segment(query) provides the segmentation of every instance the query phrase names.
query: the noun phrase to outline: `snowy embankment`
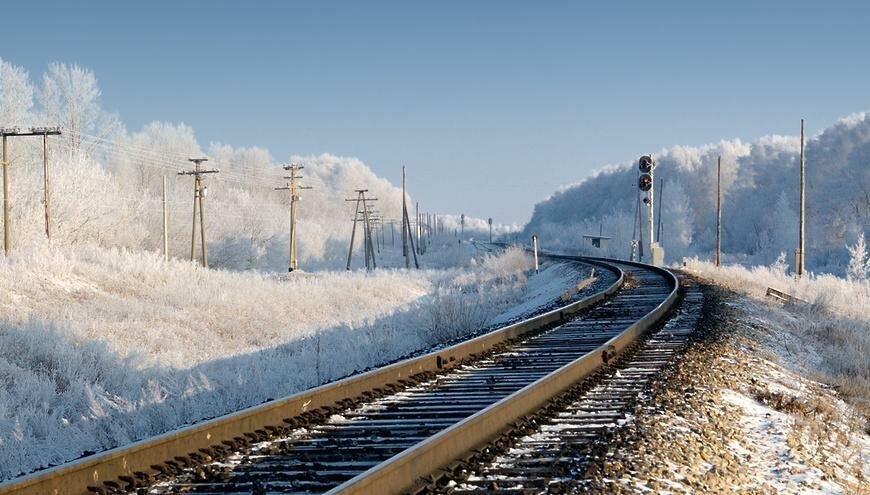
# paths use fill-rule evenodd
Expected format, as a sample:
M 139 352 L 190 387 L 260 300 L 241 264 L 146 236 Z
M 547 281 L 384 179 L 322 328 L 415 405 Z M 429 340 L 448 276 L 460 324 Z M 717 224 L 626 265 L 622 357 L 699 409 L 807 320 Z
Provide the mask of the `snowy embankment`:
M 868 307 L 852 308 L 852 302 L 866 297 L 866 286 L 826 277 L 809 278 L 798 283 L 773 269 L 718 268 L 696 261 L 688 263 L 688 270 L 708 283 L 734 288 L 726 291 L 717 287 L 705 288 L 705 312 L 695 340 L 673 366 L 666 369 L 634 408 L 629 421 L 594 458 L 601 475 L 590 487 L 589 493 L 739 493 L 844 494 L 870 493 L 870 405 L 866 387 L 868 363 L 866 358 L 867 320 L 857 316 Z M 817 304 L 787 305 L 763 296 L 767 285 L 797 293 L 811 301 L 817 301 L 830 291 L 824 311 Z M 833 339 L 841 339 L 838 358 Z
M 0 261 L 0 477 L 5 478 L 74 459 L 86 452 L 100 451 L 305 389 L 412 353 L 518 315 L 510 309 L 527 299 L 546 304 L 585 275 L 555 263 L 530 276 L 531 260 L 519 250 L 471 256 L 462 268 L 360 272 L 295 273 L 290 276 L 202 269 L 186 261 L 165 261 L 153 253 L 83 247 L 22 251 Z M 534 311 L 534 303 L 523 306 Z
M 763 319 L 777 323 L 781 330 L 769 338 L 768 344 L 784 359 L 823 382 L 837 386 L 843 394 L 870 408 L 870 304 L 870 280 L 848 280 L 828 275 L 809 275 L 800 280 L 786 274 L 783 267 L 760 267 L 724 266 L 717 269 L 713 264 L 696 260 L 687 260 L 686 270 L 716 284 L 749 296 L 754 300 Z M 806 302 L 784 306 L 775 303 L 765 294 L 768 286 L 786 292 Z

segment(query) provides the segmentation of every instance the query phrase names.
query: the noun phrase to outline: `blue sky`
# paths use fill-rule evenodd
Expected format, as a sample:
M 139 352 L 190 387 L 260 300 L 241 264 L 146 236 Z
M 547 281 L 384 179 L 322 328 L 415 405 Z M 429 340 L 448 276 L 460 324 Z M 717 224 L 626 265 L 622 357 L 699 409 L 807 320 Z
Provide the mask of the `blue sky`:
M 796 134 L 803 116 L 811 133 L 850 113 L 869 109 L 870 2 L 747 2 L 317 2 L 50 2 L 4 4 L 0 57 L 27 68 L 36 79 L 51 61 L 75 62 L 94 70 L 101 84 L 104 108 L 117 112 L 132 131 L 153 120 L 191 124 L 201 142 L 219 141 L 236 146 L 264 146 L 279 160 L 297 154 L 328 152 L 361 158 L 379 174 L 399 183 L 401 164 L 408 166 L 411 191 L 427 210 L 489 217 L 504 222 L 525 222 L 535 204 L 561 184 L 578 181 L 601 165 L 629 160 L 642 153 L 675 144 L 698 145 L 726 138 L 752 139 L 767 134 Z

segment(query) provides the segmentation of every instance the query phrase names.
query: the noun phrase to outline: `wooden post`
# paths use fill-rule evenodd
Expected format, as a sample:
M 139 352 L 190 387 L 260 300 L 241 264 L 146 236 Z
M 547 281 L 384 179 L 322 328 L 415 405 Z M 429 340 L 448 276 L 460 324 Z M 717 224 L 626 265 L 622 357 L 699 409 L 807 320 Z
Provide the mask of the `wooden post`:
M 193 207 L 192 235 L 191 240 L 191 244 L 190 257 L 191 261 L 195 261 L 196 257 L 196 231 L 197 233 L 196 225 L 198 204 L 199 186 L 199 181 L 195 179 Z
M 799 241 L 796 259 L 796 274 L 799 279 L 804 274 L 805 262 L 805 163 L 804 140 L 804 119 L 801 119 L 800 154 L 800 212 Z
M 355 237 L 356 227 L 359 214 L 359 199 L 357 199 L 355 210 L 355 213 L 353 221 L 352 233 L 350 241 L 350 245 L 349 249 L 346 269 L 349 270 L 351 269 L 351 264 L 353 248 Z M 361 193 L 358 193 L 358 198 L 359 198 Z
M 8 174 L 8 161 L 7 136 L 3 133 L 2 140 L 2 160 L 3 182 L 3 203 L 4 245 L 4 252 L 8 257 L 10 250 L 10 237 L 9 214 L 9 197 Z
M 163 211 L 163 249 L 164 261 L 168 261 L 168 215 L 167 192 L 167 178 L 165 174 L 163 177 L 162 201 Z
M 51 241 L 50 228 L 50 195 L 47 156 L 47 134 L 43 134 L 43 157 L 44 179 L 44 204 L 45 230 L 46 236 L 49 242 Z
M 207 249 L 204 221 L 204 216 L 203 199 L 205 191 L 199 178 L 197 176 L 197 180 L 199 193 L 198 197 L 199 201 L 200 230 L 201 237 L 202 259 L 202 266 L 206 268 L 208 267 Z
M 717 203 L 716 238 L 716 246 L 715 265 L 719 268 L 721 260 L 721 156 L 719 156 L 717 160 Z
M 534 259 L 535 273 L 538 273 L 539 268 L 538 253 L 538 239 L 537 235 L 533 235 L 532 237 L 533 245 Z

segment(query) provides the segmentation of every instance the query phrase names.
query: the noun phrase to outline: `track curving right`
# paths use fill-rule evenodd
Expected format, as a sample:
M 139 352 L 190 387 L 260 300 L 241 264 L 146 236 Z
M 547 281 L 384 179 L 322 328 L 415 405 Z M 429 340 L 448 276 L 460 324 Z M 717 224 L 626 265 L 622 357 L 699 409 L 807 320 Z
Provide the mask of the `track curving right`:
M 301 428 L 286 427 L 277 436 L 240 451 L 222 461 L 189 468 L 171 480 L 148 488 L 146 493 L 253 494 L 278 493 L 313 494 L 331 490 L 445 429 L 450 427 L 598 348 L 658 308 L 674 292 L 673 279 L 660 272 L 638 265 L 613 263 L 627 274 L 628 283 L 609 300 L 556 327 L 513 343 L 478 361 L 461 365 L 400 391 L 349 409 L 337 410 L 325 422 Z

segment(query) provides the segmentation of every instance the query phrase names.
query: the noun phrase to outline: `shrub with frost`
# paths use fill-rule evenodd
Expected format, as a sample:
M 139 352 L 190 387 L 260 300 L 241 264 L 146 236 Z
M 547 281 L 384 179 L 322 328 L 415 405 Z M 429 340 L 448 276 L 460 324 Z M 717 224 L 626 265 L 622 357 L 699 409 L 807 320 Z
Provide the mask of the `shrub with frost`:
M 865 236 L 861 234 L 854 246 L 847 246 L 848 251 L 850 256 L 850 260 L 847 269 L 847 278 L 851 280 L 863 281 L 870 278 L 870 259 L 867 254 Z

